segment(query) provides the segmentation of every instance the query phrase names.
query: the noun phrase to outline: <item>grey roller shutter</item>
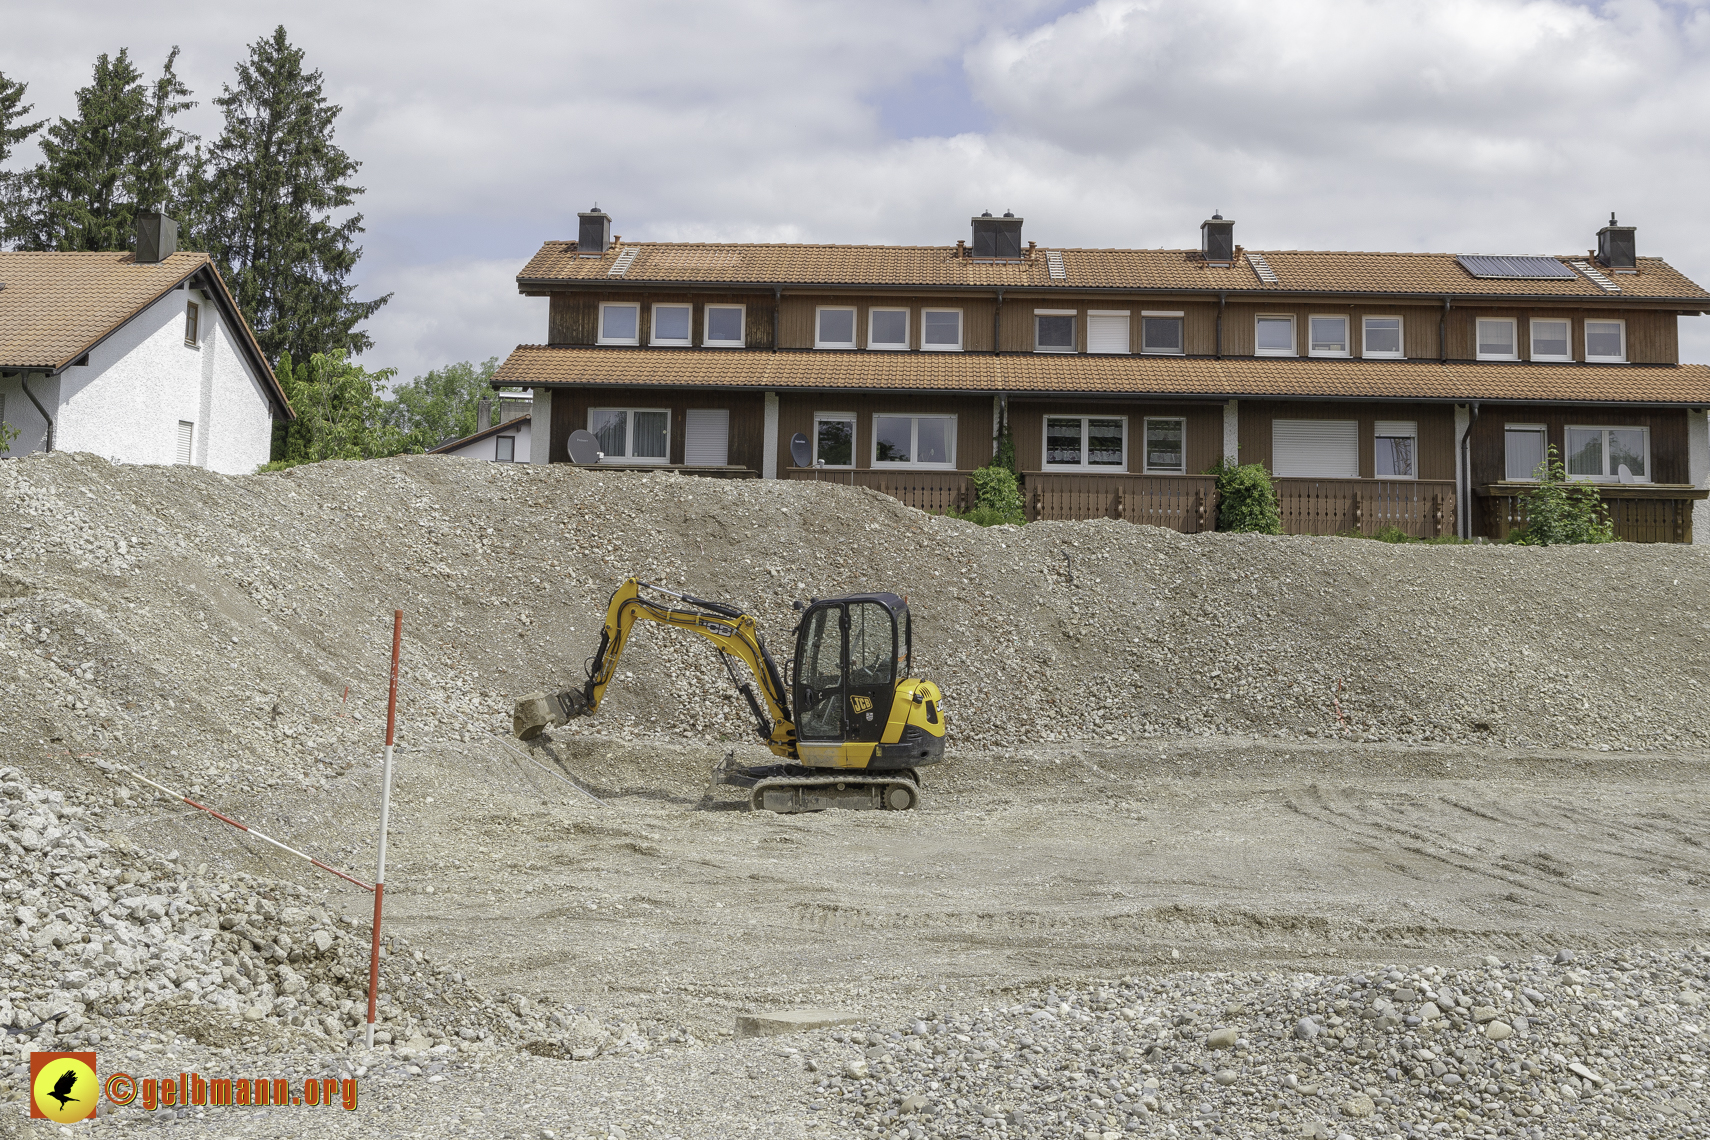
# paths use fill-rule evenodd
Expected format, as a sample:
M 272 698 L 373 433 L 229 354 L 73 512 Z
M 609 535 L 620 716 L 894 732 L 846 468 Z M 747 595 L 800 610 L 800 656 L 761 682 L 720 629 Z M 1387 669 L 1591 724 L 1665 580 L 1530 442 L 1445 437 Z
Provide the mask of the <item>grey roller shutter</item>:
M 192 422 L 184 421 L 179 421 L 178 428 L 176 459 L 176 463 L 180 465 L 188 465 L 192 463 L 194 426 Z
M 725 409 L 689 409 L 686 414 L 685 431 L 685 464 L 689 466 L 724 466 L 728 464 L 729 411 Z
M 1358 420 L 1274 420 L 1272 472 L 1280 477 L 1359 478 L 1359 449 Z

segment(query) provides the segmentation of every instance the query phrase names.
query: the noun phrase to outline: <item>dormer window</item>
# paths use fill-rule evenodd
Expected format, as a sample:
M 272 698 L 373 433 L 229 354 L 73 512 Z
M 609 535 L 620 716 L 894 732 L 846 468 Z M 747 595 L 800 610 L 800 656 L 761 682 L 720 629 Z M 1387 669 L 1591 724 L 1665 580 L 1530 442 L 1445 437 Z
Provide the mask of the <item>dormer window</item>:
M 1076 349 L 1076 322 L 1077 310 L 1035 309 L 1036 336 L 1035 341 L 1035 351 L 1074 353 Z
M 854 349 L 856 345 L 856 309 L 847 307 L 820 307 L 816 313 L 816 338 L 815 347 L 819 349 Z
M 1309 356 L 1349 357 L 1348 317 L 1338 316 L 1313 316 L 1309 318 L 1310 337 Z
M 962 310 L 924 309 L 922 313 L 922 341 L 921 348 L 925 351 L 960 351 L 962 347 Z
M 745 307 L 740 305 L 709 305 L 705 309 L 705 325 L 703 345 L 709 347 L 744 347 Z
M 1256 318 L 1255 343 L 1255 354 L 1263 356 L 1296 356 L 1294 326 L 1294 318 L 1290 315 L 1261 315 Z
M 635 345 L 639 343 L 638 334 L 639 306 L 633 303 L 602 303 L 600 309 L 599 343 L 603 345 Z
M 1625 322 L 1621 320 L 1588 320 L 1584 321 L 1585 335 L 1585 358 L 1587 362 L 1613 363 L 1626 362 L 1625 345 Z
M 653 306 L 650 344 L 661 346 L 686 346 L 691 343 L 692 307 L 684 304 L 657 304 Z
M 1481 360 L 1517 360 L 1516 337 L 1516 320 L 1509 318 L 1484 318 L 1476 320 L 1476 357 Z
M 868 347 L 873 350 L 890 351 L 905 351 L 908 347 L 909 310 L 905 309 L 871 308 L 869 314 Z

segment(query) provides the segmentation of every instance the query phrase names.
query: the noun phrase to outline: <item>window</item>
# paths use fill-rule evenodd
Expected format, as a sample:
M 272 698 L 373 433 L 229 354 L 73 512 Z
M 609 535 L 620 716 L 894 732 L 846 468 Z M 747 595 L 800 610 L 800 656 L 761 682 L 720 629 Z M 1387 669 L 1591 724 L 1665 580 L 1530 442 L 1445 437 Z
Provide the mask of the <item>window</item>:
M 869 309 L 868 349 L 899 351 L 908 349 L 908 324 L 909 312 L 905 309 Z
M 514 462 L 516 437 L 507 435 L 497 436 L 495 443 L 495 462 Z
M 1568 477 L 1595 480 L 1649 482 L 1648 461 L 1649 456 L 1648 429 L 1641 427 L 1570 427 L 1565 428 L 1566 456 L 1564 460 Z
M 1532 481 L 1537 479 L 1538 470 L 1545 463 L 1546 445 L 1546 434 L 1544 426 L 1527 424 L 1506 424 L 1504 430 L 1505 452 L 1505 480 L 1510 481 Z
M 650 339 L 651 345 L 687 346 L 691 344 L 692 306 L 683 304 L 654 304 L 652 311 L 652 325 Z
M 1310 316 L 1309 321 L 1309 355 L 1345 357 L 1350 355 L 1348 336 L 1348 318 L 1344 316 Z
M 194 423 L 187 421 L 178 421 L 177 445 L 175 463 L 179 465 L 190 465 L 193 461 L 193 445 Z
M 194 301 L 188 301 L 186 310 L 185 343 L 190 346 L 196 346 L 199 342 L 199 304 Z
M 1418 477 L 1417 464 L 1417 423 L 1412 421 L 1377 421 L 1375 427 L 1374 474 L 1375 478 L 1414 479 Z
M 598 438 L 604 462 L 667 463 L 669 455 L 669 411 L 662 409 L 640 409 L 594 408 L 589 411 L 589 431 Z
M 1126 417 L 1068 417 L 1046 416 L 1045 424 L 1044 466 L 1049 469 L 1126 470 Z
M 631 303 L 601 303 L 598 344 L 638 345 L 638 327 L 639 305 Z
M 817 465 L 829 467 L 854 467 L 856 416 L 852 413 L 826 413 L 815 415 L 815 460 Z
M 745 307 L 740 305 L 710 305 L 705 305 L 703 345 L 710 347 L 743 347 L 745 343 Z
M 1367 358 L 1403 358 L 1402 321 L 1400 317 L 1380 317 L 1368 316 L 1363 319 L 1363 334 L 1362 355 Z
M 1036 336 L 1035 341 L 1035 350 L 1041 352 L 1076 352 L 1076 310 L 1057 310 L 1035 309 Z
M 1512 319 L 1477 319 L 1476 324 L 1476 357 L 1482 360 L 1513 360 L 1518 358 L 1516 342 L 1516 321 Z
M 1087 317 L 1087 349 L 1089 353 L 1114 354 L 1126 354 L 1130 353 L 1131 320 L 1129 311 L 1099 310 L 1089 310 Z
M 1296 355 L 1293 316 L 1257 316 L 1255 348 L 1256 355 L 1286 356 Z
M 922 351 L 960 351 L 962 347 L 962 312 L 958 310 L 940 310 L 924 309 L 922 313 Z
M 728 449 L 730 413 L 728 409 L 687 409 L 685 417 L 685 433 L 684 464 L 691 467 L 721 467 L 728 465 Z
M 1624 331 L 1624 320 L 1591 320 L 1584 321 L 1585 339 L 1585 358 L 1587 362 L 1626 362 Z
M 1184 354 L 1183 323 L 1183 312 L 1142 312 L 1142 352 L 1156 354 Z
M 1282 420 L 1273 420 L 1273 473 L 1280 477 L 1359 478 L 1358 420 Z
M 873 417 L 874 442 L 872 463 L 876 466 L 898 466 L 954 468 L 954 461 L 956 420 L 955 416 L 904 416 L 877 414 Z
M 1530 359 L 1537 361 L 1570 361 L 1572 357 L 1570 347 L 1570 322 L 1564 319 L 1532 320 L 1530 324 L 1531 346 Z
M 1179 418 L 1147 417 L 1144 422 L 1144 468 L 1146 472 L 1185 473 L 1185 419 Z
M 852 349 L 856 347 L 855 328 L 857 311 L 853 308 L 835 308 L 825 307 L 816 310 L 816 349 Z

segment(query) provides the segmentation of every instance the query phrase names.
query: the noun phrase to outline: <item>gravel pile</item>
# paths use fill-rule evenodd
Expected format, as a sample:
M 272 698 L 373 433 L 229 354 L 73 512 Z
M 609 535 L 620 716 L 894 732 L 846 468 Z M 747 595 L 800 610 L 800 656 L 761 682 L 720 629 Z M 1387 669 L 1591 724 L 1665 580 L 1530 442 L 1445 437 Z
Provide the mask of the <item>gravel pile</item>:
M 1336 1136 L 1710 1136 L 1704 1081 L 1710 1060 L 1704 1012 L 1710 952 L 1623 952 L 1589 961 L 1564 950 L 1554 957 L 1460 969 L 1386 969 L 1348 976 L 1185 974 L 1031 993 L 1012 1006 L 942 1017 L 925 1010 L 912 1026 L 820 1035 L 802 1050 L 805 1068 L 819 1072 L 809 1106 L 834 1130 L 894 1137 L 1042 1136 L 1110 1140 L 1123 1135 Z

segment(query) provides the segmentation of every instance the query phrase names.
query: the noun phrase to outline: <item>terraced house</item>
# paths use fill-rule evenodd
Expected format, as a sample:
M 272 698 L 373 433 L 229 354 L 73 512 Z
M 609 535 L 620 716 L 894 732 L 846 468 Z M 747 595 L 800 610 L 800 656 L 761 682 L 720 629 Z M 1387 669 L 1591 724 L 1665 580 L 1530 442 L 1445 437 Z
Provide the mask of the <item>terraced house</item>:
M 517 277 L 521 293 L 551 298 L 546 344 L 518 346 L 493 383 L 533 389 L 534 462 L 567 462 L 570 432 L 585 428 L 599 438 L 603 464 L 779 478 L 834 479 L 876 488 L 930 510 L 967 501 L 967 472 L 989 462 L 1004 424 L 1012 434 L 1031 518 L 1113 517 L 1195 531 L 1215 525 L 1212 465 L 1222 459 L 1264 463 L 1277 478 L 1287 531 L 1302 533 L 1372 532 L 1393 524 L 1414 535 L 1504 536 L 1521 517 L 1520 497 L 1552 445 L 1573 477 L 1598 483 L 1625 539 L 1689 543 L 1710 473 L 1710 366 L 1679 364 L 1677 322 L 1710 311 L 1710 294 L 1659 258 L 1638 256 L 1634 228 L 1610 220 L 1584 254 L 1520 256 L 1250 250 L 1237 243 L 1234 221 L 1212 216 L 1192 249 L 1044 249 L 1023 237 L 1023 218 L 981 214 L 966 238 L 941 247 L 623 242 L 598 208 L 582 214 L 577 241 L 548 241 Z M 790 441 L 807 442 L 799 463 Z

